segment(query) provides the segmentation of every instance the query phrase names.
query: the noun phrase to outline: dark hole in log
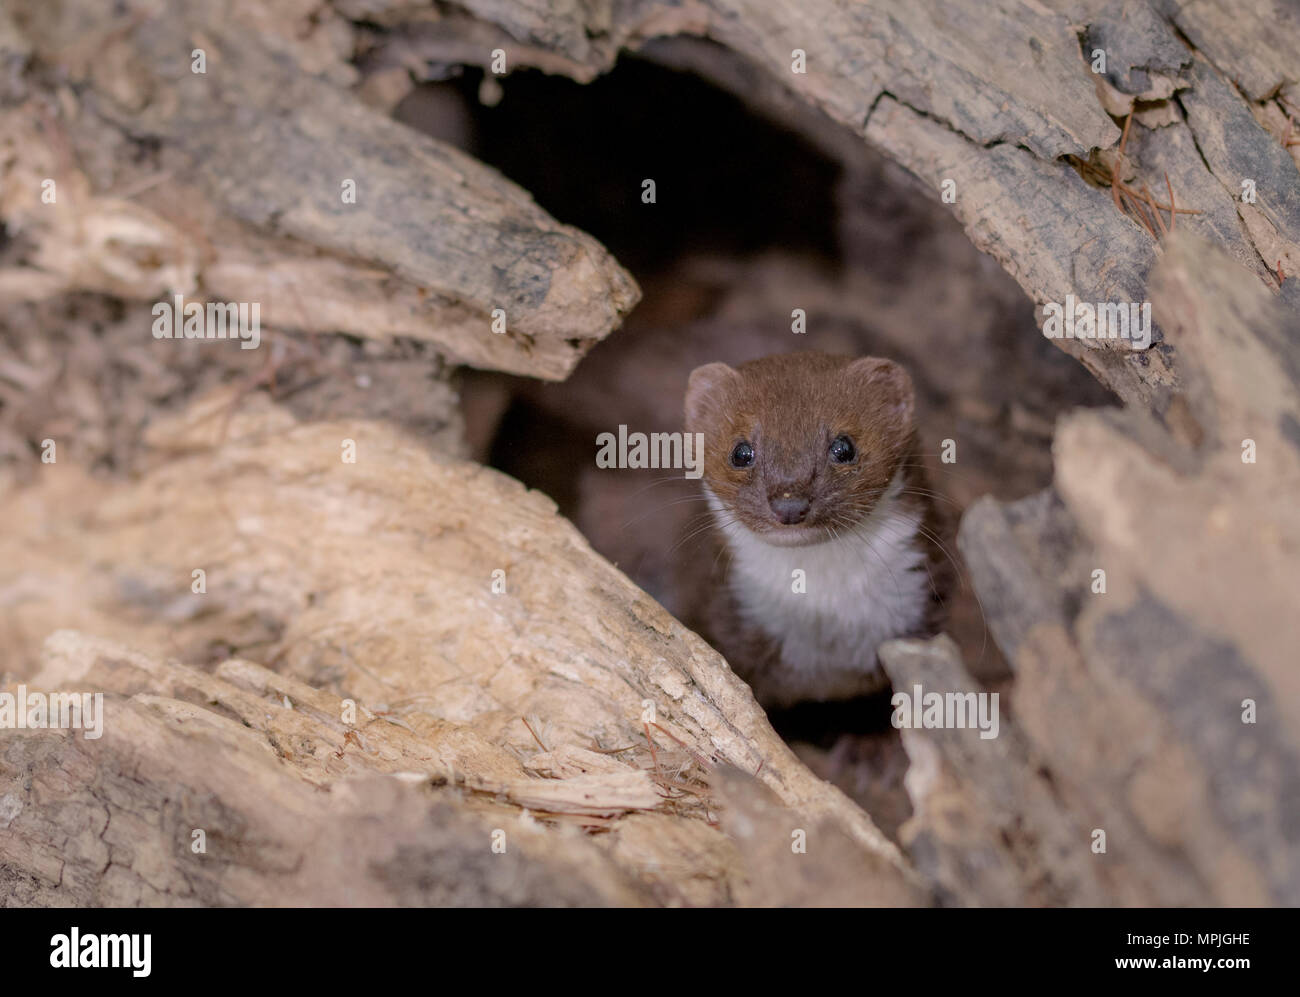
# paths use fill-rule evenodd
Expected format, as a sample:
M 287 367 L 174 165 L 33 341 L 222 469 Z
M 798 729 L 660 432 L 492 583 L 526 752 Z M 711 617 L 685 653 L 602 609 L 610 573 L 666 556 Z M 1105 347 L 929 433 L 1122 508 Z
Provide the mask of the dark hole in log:
M 645 292 L 640 306 L 559 385 L 468 371 L 461 382 L 470 439 L 479 441 L 479 458 L 551 496 L 600 551 L 673 611 L 670 558 L 696 556 L 690 544 L 673 548 L 681 532 L 699 524 L 698 486 L 652 470 L 596 470 L 596 435 L 627 425 L 630 431 L 677 432 L 686 376 L 694 366 L 715 360 L 730 362 L 799 349 L 890 356 L 910 368 L 918 392 L 918 420 L 933 486 L 955 515 L 984 493 L 1010 499 L 1033 493 L 1051 482 L 1050 436 L 1057 412 L 1110 401 L 1109 393 L 1037 331 L 1031 304 L 1002 268 L 974 248 L 938 198 L 891 162 L 860 144 L 828 141 L 824 122 L 772 120 L 707 81 L 642 59 L 624 57 L 610 73 L 586 86 L 527 70 L 504 78 L 500 103 L 486 108 L 476 99 L 481 73 L 417 90 L 398 111 L 398 117 L 461 145 L 526 188 L 550 213 L 595 235 L 631 270 Z M 907 768 L 886 693 L 838 704 L 808 704 L 771 716 L 775 727 L 813 768 L 862 803 L 890 835 L 909 814 L 901 779 Z M 1005 679 L 1005 669 L 964 579 L 948 625 L 974 675 L 990 683 Z M 791 311 L 805 308 L 809 334 L 792 335 Z M 937 459 L 946 439 L 956 442 L 958 460 L 950 466 Z M 642 180 L 656 180 L 656 204 L 641 202 Z
M 503 79 L 504 96 L 495 107 L 483 107 L 472 97 L 482 73 L 471 70 L 460 83 L 475 107 L 472 152 L 522 186 L 551 214 L 594 235 L 634 274 L 666 266 L 687 253 L 749 254 L 774 246 L 811 253 L 830 262 L 839 256 L 832 197 L 841 168 L 796 133 L 749 113 L 741 101 L 690 74 L 671 71 L 641 59 L 624 56 L 613 71 L 587 85 L 533 71 L 521 71 Z M 656 203 L 642 203 L 642 183 L 649 178 L 656 184 Z

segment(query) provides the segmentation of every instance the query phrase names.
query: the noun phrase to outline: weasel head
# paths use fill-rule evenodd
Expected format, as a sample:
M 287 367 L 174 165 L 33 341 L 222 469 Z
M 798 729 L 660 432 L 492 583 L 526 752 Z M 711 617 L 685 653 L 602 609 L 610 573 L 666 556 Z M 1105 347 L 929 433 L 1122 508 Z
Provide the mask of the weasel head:
M 914 395 L 910 377 L 900 365 L 882 358 L 844 358 L 812 352 L 768 357 L 733 368 L 718 362 L 699 367 L 691 373 L 685 399 L 686 432 L 704 434 L 704 481 L 732 520 L 777 547 L 822 543 L 862 522 L 886 493 L 912 448 Z

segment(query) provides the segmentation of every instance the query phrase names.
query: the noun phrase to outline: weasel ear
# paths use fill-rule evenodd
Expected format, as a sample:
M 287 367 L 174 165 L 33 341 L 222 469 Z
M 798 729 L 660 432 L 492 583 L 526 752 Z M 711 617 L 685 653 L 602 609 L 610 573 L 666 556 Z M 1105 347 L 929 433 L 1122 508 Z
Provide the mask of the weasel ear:
M 711 363 L 697 368 L 690 375 L 685 397 L 685 424 L 688 431 L 695 431 L 707 421 L 710 413 L 718 410 L 722 405 L 722 400 L 728 389 L 741 381 L 738 372 L 724 363 Z
M 846 373 L 859 387 L 871 406 L 897 430 L 906 431 L 912 427 L 914 410 L 914 390 L 910 375 L 902 366 L 884 358 L 864 357 L 853 361 L 846 369 Z

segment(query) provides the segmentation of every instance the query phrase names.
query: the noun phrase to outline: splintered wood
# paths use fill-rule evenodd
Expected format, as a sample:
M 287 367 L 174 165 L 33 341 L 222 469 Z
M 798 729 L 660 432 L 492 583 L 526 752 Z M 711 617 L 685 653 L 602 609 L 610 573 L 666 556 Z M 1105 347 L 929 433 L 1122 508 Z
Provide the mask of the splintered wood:
M 14 528 L 0 542 L 4 592 L 29 594 L 0 618 L 15 669 L 34 690 L 84 686 L 107 691 L 109 724 L 98 742 L 28 732 L 14 740 L 0 782 L 0 797 L 19 801 L 0 855 L 23 873 L 16 897 L 40 904 L 74 896 L 82 903 L 174 902 L 181 883 L 206 883 L 200 902 L 321 902 L 332 893 L 301 882 L 276 899 L 247 878 L 258 862 L 254 849 L 209 865 L 187 853 L 189 800 L 208 799 L 238 815 L 207 827 L 209 836 L 238 834 L 235 825 L 261 827 L 278 848 L 297 853 L 303 828 L 277 818 L 285 786 L 312 785 L 333 799 L 362 774 L 398 777 L 402 808 L 453 806 L 475 816 L 476 847 L 490 850 L 490 831 L 574 825 L 603 832 L 590 840 L 564 838 L 566 853 L 594 849 L 640 891 L 604 893 L 604 902 L 723 902 L 747 878 L 762 879 L 727 843 L 711 788 L 716 770 L 732 765 L 774 793 L 793 828 L 837 827 L 875 872 L 855 881 L 862 900 L 914 889 L 898 854 L 857 807 L 806 769 L 773 733 L 749 692 L 718 656 L 597 555 L 544 497 L 475 464 L 430 454 L 379 424 L 298 423 L 258 395 L 240 406 L 223 445 L 200 447 L 190 417 L 156 427 L 150 439 L 169 455 L 139 482 L 92 489 L 76 465 L 58 463 L 38 488 L 15 492 L 3 508 Z M 165 745 L 166 785 L 180 803 L 158 816 L 147 837 L 166 869 L 142 880 L 125 857 L 109 881 L 93 874 L 102 846 L 91 848 L 78 875 L 48 881 L 30 861 L 54 810 L 104 810 L 103 787 L 118 772 L 138 772 L 153 745 Z M 54 779 L 58 743 L 78 752 L 98 774 L 90 785 Z M 245 647 L 261 645 L 260 663 L 223 659 L 212 642 L 218 634 Z M 256 788 L 225 798 L 223 784 L 256 760 Z M 684 836 L 643 837 L 646 821 L 689 824 Z M 191 572 L 202 565 L 212 580 L 205 595 L 190 591 Z M 343 440 L 356 443 L 357 464 L 339 463 Z M 23 787 L 34 766 L 43 806 Z M 365 875 L 340 854 L 340 877 Z M 504 592 L 492 591 L 495 569 L 504 571 Z M 311 812 L 323 820 L 335 803 L 319 803 Z M 132 716 L 127 734 L 111 717 Z

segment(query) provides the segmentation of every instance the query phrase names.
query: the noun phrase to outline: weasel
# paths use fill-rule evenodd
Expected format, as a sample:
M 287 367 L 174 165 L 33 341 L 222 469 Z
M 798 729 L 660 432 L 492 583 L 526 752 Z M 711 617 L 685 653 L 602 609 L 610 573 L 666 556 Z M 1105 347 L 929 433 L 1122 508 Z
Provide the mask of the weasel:
M 768 357 L 733 367 L 710 363 L 691 372 L 685 399 L 685 431 L 704 434 L 703 488 L 713 522 L 706 550 L 691 557 L 687 568 L 694 577 L 687 622 L 719 650 L 766 708 L 783 708 L 805 700 L 836 700 L 874 692 L 887 683 L 876 658 L 877 645 L 890 638 L 933 633 L 938 629 L 951 577 L 939 538 L 947 531 L 926 489 L 913 419 L 914 395 L 910 376 L 890 360 L 801 353 Z

